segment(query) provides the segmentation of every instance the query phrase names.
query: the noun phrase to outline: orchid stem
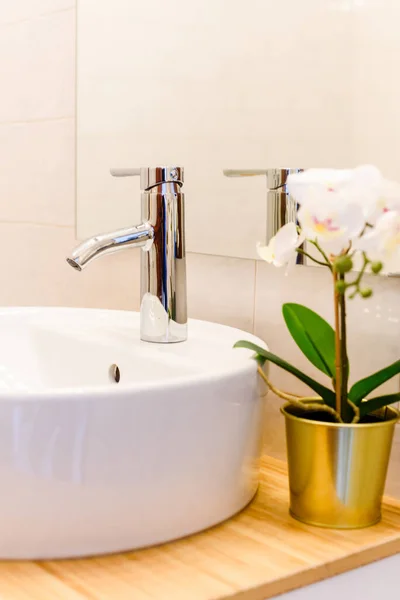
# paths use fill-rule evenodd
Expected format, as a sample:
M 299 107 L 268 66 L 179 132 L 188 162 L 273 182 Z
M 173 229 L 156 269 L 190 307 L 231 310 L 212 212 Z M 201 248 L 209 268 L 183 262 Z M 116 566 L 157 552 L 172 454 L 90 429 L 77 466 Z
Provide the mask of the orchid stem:
M 339 413 L 332 408 L 323 403 L 321 397 L 300 397 L 286 393 L 280 390 L 273 385 L 268 378 L 260 366 L 258 368 L 258 372 L 267 385 L 270 390 L 279 397 L 287 401 L 291 404 L 301 407 L 302 410 L 307 411 L 322 411 L 331 414 L 337 422 L 342 423 L 342 421 Z
M 339 295 L 340 333 L 341 363 L 341 417 L 346 422 L 351 422 L 354 416 L 354 411 L 348 402 L 348 378 L 349 372 L 347 350 L 346 314 L 346 301 L 345 294 L 343 293 Z M 344 282 L 345 280 L 345 274 L 340 274 L 340 280 Z
M 335 366 L 336 378 L 335 382 L 336 404 L 336 412 L 341 415 L 341 354 L 340 331 L 339 306 L 340 293 L 338 291 L 336 286 L 338 279 L 338 275 L 335 269 L 333 272 L 334 294 L 334 307 L 335 329 Z
M 353 293 L 348 297 L 352 299 L 356 296 L 359 291 L 359 287 L 361 280 L 370 261 L 369 260 L 365 252 L 363 254 L 363 264 L 361 269 L 356 279 L 347 286 L 350 287 L 355 287 L 355 289 Z
M 307 257 L 314 262 L 322 266 L 326 266 L 330 267 L 330 264 L 318 260 L 308 253 L 302 249 L 301 248 L 297 248 L 297 252 Z
M 306 241 L 308 241 L 314 245 L 323 257 L 327 265 L 333 273 L 333 268 L 331 262 L 328 257 L 327 255 L 320 246 L 316 240 L 313 240 L 309 239 Z

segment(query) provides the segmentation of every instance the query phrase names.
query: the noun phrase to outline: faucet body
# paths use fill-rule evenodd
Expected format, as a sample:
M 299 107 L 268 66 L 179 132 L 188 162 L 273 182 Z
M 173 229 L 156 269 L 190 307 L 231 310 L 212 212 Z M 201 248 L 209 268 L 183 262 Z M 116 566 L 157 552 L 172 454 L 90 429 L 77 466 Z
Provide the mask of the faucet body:
M 187 310 L 184 195 L 181 190 L 183 182 L 183 169 L 178 167 L 157 167 L 148 169 L 111 170 L 112 175 L 119 177 L 123 176 L 140 175 L 142 191 L 141 198 L 141 211 L 142 221 L 140 225 L 126 228 L 96 236 L 84 242 L 75 249 L 66 261 L 79 272 L 93 260 L 105 254 L 113 253 L 126 248 L 141 248 L 141 339 L 148 342 L 165 343 L 181 342 L 187 340 Z

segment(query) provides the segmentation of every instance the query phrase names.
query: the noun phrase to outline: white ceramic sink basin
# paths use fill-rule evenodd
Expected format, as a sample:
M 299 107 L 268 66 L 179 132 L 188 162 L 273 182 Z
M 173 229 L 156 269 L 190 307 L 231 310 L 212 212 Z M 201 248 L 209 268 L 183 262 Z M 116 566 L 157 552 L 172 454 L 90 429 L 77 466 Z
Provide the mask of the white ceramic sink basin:
M 261 343 L 252 336 L 231 328 L 204 322 L 190 321 L 189 341 L 178 344 L 158 345 L 139 341 L 139 314 L 130 312 L 47 308 L 0 309 L 0 558 L 55 558 L 121 551 L 162 542 L 198 531 L 224 520 L 245 506 L 255 494 L 258 483 L 258 463 L 263 422 L 263 405 L 255 364 L 247 350 L 231 348 L 242 337 Z M 120 383 L 115 382 L 113 364 L 120 370 Z

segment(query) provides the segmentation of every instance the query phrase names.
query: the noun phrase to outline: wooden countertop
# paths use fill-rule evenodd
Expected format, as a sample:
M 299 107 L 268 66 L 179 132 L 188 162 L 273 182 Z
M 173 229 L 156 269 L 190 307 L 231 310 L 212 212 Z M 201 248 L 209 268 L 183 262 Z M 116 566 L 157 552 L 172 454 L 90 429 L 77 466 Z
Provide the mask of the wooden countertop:
M 125 554 L 78 560 L 31 562 L 0 562 L 0 600 L 215 600 L 219 599 L 262 600 L 400 552 L 400 501 L 385 499 L 382 523 L 368 529 L 353 531 L 335 531 L 309 527 L 294 520 L 288 515 L 288 495 L 286 467 L 282 462 L 264 456 L 262 463 L 262 475 L 259 493 L 252 504 L 232 519 L 203 533 L 162 546 Z

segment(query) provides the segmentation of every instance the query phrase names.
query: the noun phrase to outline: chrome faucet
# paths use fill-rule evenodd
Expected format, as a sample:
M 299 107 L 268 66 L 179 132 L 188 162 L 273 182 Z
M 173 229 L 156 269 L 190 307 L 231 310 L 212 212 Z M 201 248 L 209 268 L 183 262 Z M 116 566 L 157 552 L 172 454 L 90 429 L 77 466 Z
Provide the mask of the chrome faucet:
M 183 183 L 183 167 L 162 167 L 131 169 L 112 169 L 111 174 L 116 177 L 140 176 L 142 224 L 95 236 L 75 248 L 67 261 L 75 270 L 80 271 L 93 260 L 105 254 L 113 253 L 126 248 L 142 248 L 141 265 L 141 298 L 140 321 L 141 339 L 148 342 L 165 343 L 179 342 L 187 340 L 187 310 L 184 205 L 184 195 L 181 191 Z
M 273 168 L 271 169 L 240 169 L 224 170 L 224 175 L 228 177 L 250 177 L 262 175 L 266 177 L 267 189 L 267 221 L 266 225 L 267 229 L 266 243 L 268 244 L 282 226 L 290 222 L 297 223 L 297 218 L 298 204 L 288 193 L 286 185 L 289 174 L 304 170 L 300 168 Z M 303 254 L 299 253 L 296 259 L 297 264 L 307 265 L 307 259 Z

